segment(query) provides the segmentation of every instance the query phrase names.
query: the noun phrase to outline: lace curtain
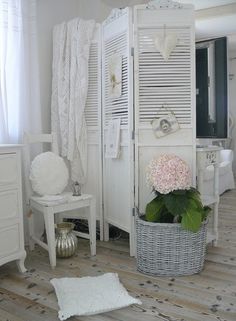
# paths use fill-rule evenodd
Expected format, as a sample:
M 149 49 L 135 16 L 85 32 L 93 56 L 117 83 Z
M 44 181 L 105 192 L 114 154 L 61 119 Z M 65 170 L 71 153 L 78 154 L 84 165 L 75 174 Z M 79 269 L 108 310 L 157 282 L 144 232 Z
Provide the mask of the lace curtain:
M 51 124 L 52 130 L 57 136 L 60 154 L 70 162 L 71 178 L 73 181 L 77 181 L 81 184 L 86 183 L 87 169 L 87 132 L 84 111 L 87 96 L 88 84 L 88 68 L 89 52 L 95 26 L 95 21 L 91 20 L 84 20 L 79 18 L 75 18 L 67 23 L 63 23 L 54 27 L 53 36 L 53 65 L 52 90 L 51 113 Z
M 36 0 L 1 0 L 0 3 L 0 143 L 16 143 L 21 141 L 23 131 L 37 132 L 41 132 L 41 117 L 39 92 L 38 71 L 36 32 Z

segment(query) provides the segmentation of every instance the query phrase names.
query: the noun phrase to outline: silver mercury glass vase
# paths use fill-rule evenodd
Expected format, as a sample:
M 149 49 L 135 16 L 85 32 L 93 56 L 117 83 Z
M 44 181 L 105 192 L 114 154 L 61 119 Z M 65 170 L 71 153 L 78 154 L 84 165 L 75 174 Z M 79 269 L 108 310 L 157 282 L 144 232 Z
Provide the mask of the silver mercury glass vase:
M 57 257 L 64 258 L 70 257 L 74 254 L 76 250 L 78 245 L 78 241 L 76 236 L 73 232 L 74 224 L 69 222 L 65 222 L 57 224 L 56 225 L 56 253 Z

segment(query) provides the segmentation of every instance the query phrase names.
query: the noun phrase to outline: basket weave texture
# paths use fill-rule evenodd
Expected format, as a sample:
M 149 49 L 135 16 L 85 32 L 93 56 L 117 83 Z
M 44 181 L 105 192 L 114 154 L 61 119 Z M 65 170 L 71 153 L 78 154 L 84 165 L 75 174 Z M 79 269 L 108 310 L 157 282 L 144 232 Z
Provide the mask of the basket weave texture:
M 189 275 L 199 273 L 202 269 L 204 264 L 206 249 L 206 238 L 207 226 L 206 222 L 203 223 L 199 231 L 196 233 L 182 229 L 181 224 L 175 223 L 153 223 L 144 221 L 141 217 L 136 217 L 137 249 L 137 270 L 143 273 L 156 276 L 172 276 Z

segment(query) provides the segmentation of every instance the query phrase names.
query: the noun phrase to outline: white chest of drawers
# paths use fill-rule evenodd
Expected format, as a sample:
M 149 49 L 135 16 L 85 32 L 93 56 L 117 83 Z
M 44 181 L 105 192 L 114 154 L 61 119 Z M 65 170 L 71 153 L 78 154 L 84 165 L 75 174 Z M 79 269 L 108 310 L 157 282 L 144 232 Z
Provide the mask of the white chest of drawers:
M 22 202 L 22 192 L 21 169 L 21 145 L 0 145 L 0 266 L 11 261 L 16 260 L 18 267 L 21 272 L 25 272 L 24 262 L 26 255 L 24 247 L 23 219 Z

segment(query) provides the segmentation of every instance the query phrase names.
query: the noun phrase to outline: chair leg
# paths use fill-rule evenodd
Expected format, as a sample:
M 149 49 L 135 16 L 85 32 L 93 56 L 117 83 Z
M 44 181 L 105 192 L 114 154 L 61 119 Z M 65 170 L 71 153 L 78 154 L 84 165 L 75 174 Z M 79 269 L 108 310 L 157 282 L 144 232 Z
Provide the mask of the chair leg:
M 213 231 L 216 238 L 215 239 L 214 241 L 213 239 L 213 244 L 211 245 L 216 246 L 217 246 L 218 240 L 218 202 L 214 204 L 213 209 Z
M 56 266 L 56 257 L 55 238 L 55 232 L 54 219 L 54 215 L 55 215 L 52 209 L 46 208 L 44 212 L 44 217 L 45 227 L 46 231 L 48 248 L 50 264 L 52 268 L 55 268 Z
M 32 210 L 30 209 L 29 213 L 28 214 L 28 220 L 29 236 L 29 247 L 30 251 L 33 251 L 35 247 L 35 243 L 33 239 L 34 235 L 34 214 Z
M 88 221 L 89 225 L 89 232 L 90 242 L 91 256 L 95 256 L 96 254 L 96 204 L 94 196 L 91 200 L 90 206 L 89 209 L 89 217 Z
M 55 223 L 58 224 L 63 222 L 63 213 L 57 213 L 59 214 L 55 215 L 54 220 L 55 218 Z

